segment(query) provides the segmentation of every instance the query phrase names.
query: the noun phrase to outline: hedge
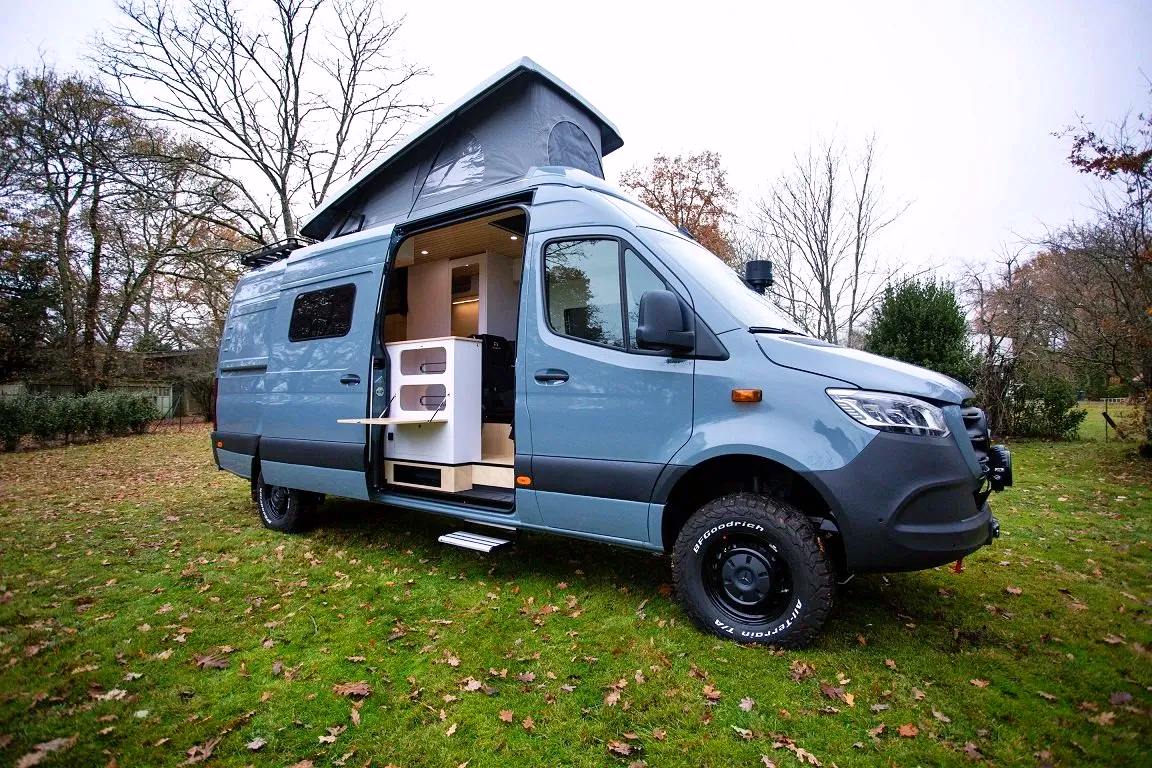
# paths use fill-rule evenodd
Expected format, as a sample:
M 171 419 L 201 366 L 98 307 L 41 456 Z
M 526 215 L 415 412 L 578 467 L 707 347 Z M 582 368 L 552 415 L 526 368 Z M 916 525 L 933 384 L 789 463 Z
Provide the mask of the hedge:
M 144 432 L 150 422 L 159 418 L 160 414 L 151 398 L 108 392 L 94 392 L 81 396 L 52 397 L 47 395 L 21 395 L 13 397 L 0 397 L 0 443 L 5 451 L 15 450 L 24 436 L 31 436 L 41 442 L 63 439 L 66 443 L 79 436 L 94 438 L 109 434 L 116 435 Z
M 1080 426 L 1088 413 L 1083 409 L 1077 408 L 1078 402 L 1075 388 L 1070 383 L 1057 379 L 1043 379 L 1036 377 L 1020 383 L 1011 391 L 1008 400 L 1008 422 L 1005 432 L 1011 436 L 1039 438 L 1057 440 L 1074 440 L 1078 438 Z

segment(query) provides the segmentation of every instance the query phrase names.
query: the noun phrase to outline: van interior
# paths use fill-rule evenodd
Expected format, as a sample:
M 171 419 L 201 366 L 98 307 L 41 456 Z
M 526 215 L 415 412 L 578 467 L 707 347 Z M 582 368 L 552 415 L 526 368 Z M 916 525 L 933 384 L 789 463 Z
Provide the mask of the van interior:
M 514 421 L 517 318 L 527 218 L 524 210 L 511 209 L 411 234 L 398 246 L 379 320 L 388 360 L 386 371 L 373 385 L 370 425 L 377 426 L 373 457 L 377 487 L 390 486 L 396 492 L 440 495 L 449 493 L 453 501 L 512 509 L 514 496 Z

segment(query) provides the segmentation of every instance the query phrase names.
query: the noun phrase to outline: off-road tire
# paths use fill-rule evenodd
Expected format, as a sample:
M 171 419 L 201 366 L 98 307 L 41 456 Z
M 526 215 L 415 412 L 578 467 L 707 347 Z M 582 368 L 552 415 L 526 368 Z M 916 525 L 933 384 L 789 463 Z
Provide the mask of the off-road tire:
M 286 533 L 296 533 L 304 531 L 312 526 L 320 497 L 312 493 L 270 485 L 264 482 L 262 476 L 257 476 L 255 484 L 257 509 L 263 525 L 270 529 Z
M 673 547 L 672 566 L 677 600 L 694 623 L 703 630 L 740 643 L 759 643 L 785 648 L 805 647 L 815 639 L 831 610 L 835 585 L 834 571 L 807 516 L 793 506 L 767 496 L 745 492 L 723 496 L 702 506 L 683 526 Z M 750 603 L 761 593 L 760 584 L 764 585 L 762 602 Z M 776 605 L 783 605 L 782 612 L 776 615 Z M 758 578 L 757 568 L 764 569 Z

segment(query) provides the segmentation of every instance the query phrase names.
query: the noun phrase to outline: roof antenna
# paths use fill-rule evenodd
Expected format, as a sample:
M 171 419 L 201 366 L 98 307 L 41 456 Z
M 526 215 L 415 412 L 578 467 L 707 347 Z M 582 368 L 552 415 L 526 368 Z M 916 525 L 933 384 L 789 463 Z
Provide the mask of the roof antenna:
M 752 260 L 745 263 L 745 274 L 744 281 L 755 291 L 760 294 L 764 294 L 766 290 L 774 284 L 774 280 L 772 272 L 772 262 L 768 260 Z

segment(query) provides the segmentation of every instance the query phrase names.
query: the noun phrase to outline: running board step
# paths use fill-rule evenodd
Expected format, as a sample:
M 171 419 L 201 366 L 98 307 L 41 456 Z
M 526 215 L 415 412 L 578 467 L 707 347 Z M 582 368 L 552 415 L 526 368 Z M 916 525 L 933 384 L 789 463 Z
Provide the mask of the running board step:
M 442 535 L 438 538 L 438 542 L 471 550 L 488 553 L 500 547 L 512 543 L 508 540 L 492 537 L 467 531 L 457 531 L 452 533 Z

